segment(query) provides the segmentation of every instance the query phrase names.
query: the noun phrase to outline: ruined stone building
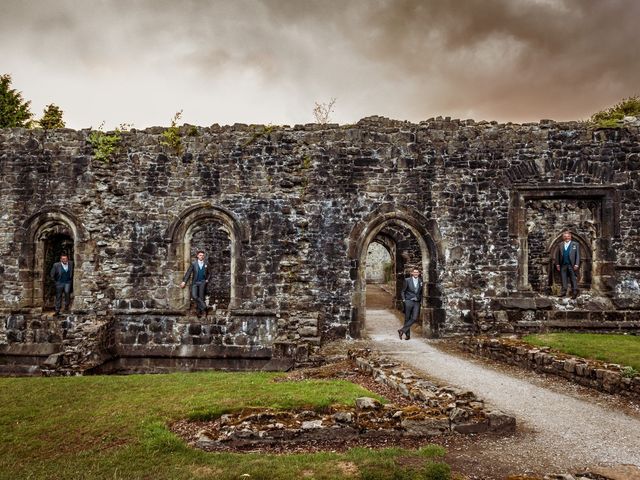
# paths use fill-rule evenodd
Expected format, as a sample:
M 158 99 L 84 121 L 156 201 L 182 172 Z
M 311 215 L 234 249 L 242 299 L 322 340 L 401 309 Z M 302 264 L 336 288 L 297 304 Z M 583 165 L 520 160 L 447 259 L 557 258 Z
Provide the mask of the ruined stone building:
M 410 267 L 421 266 L 427 287 L 421 321 L 424 335 L 562 329 L 638 330 L 640 326 L 640 130 L 638 121 L 615 129 L 598 129 L 587 124 L 544 122 L 522 125 L 435 119 L 416 124 L 372 117 L 351 125 L 182 127 L 180 152 L 161 143 L 162 127 L 124 133 L 118 150 L 107 160 L 97 160 L 87 131 L 4 129 L 0 137 L 0 373 L 152 371 L 207 368 L 284 368 L 306 359 L 322 341 L 362 335 L 366 327 L 366 272 L 368 246 L 376 242 L 388 252 L 393 277 L 400 283 Z M 567 227 L 582 247 L 580 295 L 576 301 L 557 299 L 559 280 L 549 260 Z M 197 248 L 204 248 L 215 274 L 207 298 L 214 312 L 198 319 L 190 308 L 189 291 L 178 286 Z M 60 317 L 52 315 L 53 293 L 47 271 L 63 251 L 75 261 L 74 299 L 71 311 Z

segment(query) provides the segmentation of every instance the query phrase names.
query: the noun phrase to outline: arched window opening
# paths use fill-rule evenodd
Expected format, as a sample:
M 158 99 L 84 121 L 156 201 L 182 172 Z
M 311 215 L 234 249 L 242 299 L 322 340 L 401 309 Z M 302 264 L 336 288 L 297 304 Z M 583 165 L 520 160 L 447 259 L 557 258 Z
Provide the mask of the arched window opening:
M 169 248 L 169 262 L 173 270 L 171 275 L 173 287 L 169 291 L 169 302 L 175 309 L 184 309 L 189 307 L 191 301 L 189 288 L 179 289 L 184 274 L 195 257 L 198 250 L 203 250 L 209 267 L 210 277 L 207 292 L 209 306 L 233 309 L 241 302 L 240 296 L 242 289 L 238 287 L 244 267 L 244 260 L 242 256 L 243 241 L 248 235 L 248 229 L 238 222 L 232 212 L 224 208 L 206 203 L 201 203 L 188 208 L 172 222 L 165 235 Z
M 82 270 L 79 264 L 83 254 L 85 234 L 81 224 L 72 213 L 63 208 L 47 208 L 32 215 L 24 222 L 23 227 L 17 238 L 20 244 L 20 267 L 19 276 L 23 290 L 21 303 L 23 307 L 41 309 L 45 311 L 54 309 L 55 299 L 55 286 L 50 277 L 50 272 L 54 263 L 60 261 L 61 254 L 66 254 L 70 261 L 74 263 L 74 275 L 71 290 L 78 292 L 78 288 L 82 283 Z M 87 301 L 78 297 L 74 303 Z

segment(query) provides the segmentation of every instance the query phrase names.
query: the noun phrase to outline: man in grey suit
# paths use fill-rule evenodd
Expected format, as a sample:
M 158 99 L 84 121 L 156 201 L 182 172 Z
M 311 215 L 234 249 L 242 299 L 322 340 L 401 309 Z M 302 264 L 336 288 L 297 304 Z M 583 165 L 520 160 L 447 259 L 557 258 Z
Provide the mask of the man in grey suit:
M 412 271 L 411 277 L 405 279 L 403 288 L 401 292 L 402 299 L 404 303 L 405 322 L 402 328 L 398 330 L 399 337 L 401 341 L 404 333 L 406 341 L 410 339 L 410 328 L 416 321 L 418 317 L 420 309 L 423 291 L 423 281 L 419 278 L 420 274 L 420 270 L 415 267 Z
M 206 287 L 209 280 L 210 274 L 208 266 L 204 261 L 205 255 L 204 251 L 200 250 L 197 253 L 197 259 L 193 262 L 192 262 L 184 276 L 182 283 L 180 285 L 181 288 L 185 288 L 186 284 L 190 277 L 192 277 L 191 290 L 191 298 L 195 301 L 197 308 L 198 316 L 200 316 L 207 310 L 207 306 L 205 302 Z
M 64 310 L 68 312 L 70 304 L 70 294 L 72 289 L 73 277 L 73 262 L 69 262 L 67 254 L 62 254 L 60 257 L 60 262 L 54 263 L 50 272 L 50 277 L 55 283 L 55 288 L 56 292 L 55 299 L 55 314 L 58 315 L 60 314 L 63 293 L 64 293 L 65 303 Z
M 555 259 L 556 269 L 560 272 L 562 281 L 562 289 L 559 296 L 562 297 L 566 296 L 569 281 L 571 282 L 572 290 L 572 296 L 575 300 L 578 294 L 578 289 L 577 274 L 580 264 L 580 257 L 579 244 L 572 240 L 572 233 L 567 230 L 562 233 L 563 242 L 560 246 L 557 255 Z

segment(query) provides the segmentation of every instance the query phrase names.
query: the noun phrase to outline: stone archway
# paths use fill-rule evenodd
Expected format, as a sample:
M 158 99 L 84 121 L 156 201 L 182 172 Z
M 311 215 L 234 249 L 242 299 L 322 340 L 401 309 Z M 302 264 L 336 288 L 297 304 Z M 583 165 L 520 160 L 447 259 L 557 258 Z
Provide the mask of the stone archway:
M 23 307 L 46 309 L 53 307 L 54 288 L 49 278 L 49 273 L 53 263 L 59 261 L 60 254 L 65 253 L 74 264 L 73 292 L 78 292 L 82 281 L 82 263 L 84 244 L 84 233 L 81 225 L 73 215 L 64 209 L 47 209 L 32 215 L 24 224 L 23 234 L 20 238 L 22 246 L 21 250 L 20 277 L 23 290 Z
M 242 243 L 247 234 L 229 210 L 206 203 L 202 203 L 187 209 L 170 225 L 165 235 L 169 248 L 169 262 L 172 278 L 169 299 L 171 306 L 177 309 L 188 308 L 190 301 L 189 289 L 179 289 L 179 283 L 193 258 L 197 249 L 205 249 L 210 261 L 218 262 L 214 267 L 213 274 L 224 278 L 223 285 L 219 290 L 209 290 L 210 301 L 217 302 L 219 306 L 233 308 L 238 305 L 242 296 L 242 273 L 244 269 L 244 262 L 242 258 Z
M 444 258 L 439 244 L 440 236 L 435 222 L 427 219 L 417 212 L 388 205 L 380 208 L 354 227 L 349 239 L 349 256 L 351 263 L 351 278 L 354 282 L 350 328 L 350 335 L 359 338 L 365 326 L 366 314 L 366 258 L 369 245 L 380 235 L 386 237 L 393 236 L 393 232 L 404 232 L 404 243 L 413 238 L 419 252 L 419 263 L 414 266 L 416 259 L 402 262 L 408 268 L 418 266 L 422 270 L 425 283 L 425 292 L 421 314 L 421 322 L 425 336 L 437 337 L 445 317 L 441 299 L 441 291 L 438 272 Z M 401 255 L 396 251 L 396 263 Z

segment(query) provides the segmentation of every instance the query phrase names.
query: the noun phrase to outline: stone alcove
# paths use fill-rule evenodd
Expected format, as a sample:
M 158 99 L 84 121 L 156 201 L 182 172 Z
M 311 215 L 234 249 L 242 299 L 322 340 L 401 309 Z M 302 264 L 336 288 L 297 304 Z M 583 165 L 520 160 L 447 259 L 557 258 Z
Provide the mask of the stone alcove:
M 206 294 L 209 305 L 216 305 L 216 308 L 227 308 L 231 298 L 231 274 L 232 270 L 231 233 L 223 222 L 214 219 L 210 219 L 194 225 L 187 233 L 185 239 L 189 246 L 189 259 L 195 258 L 198 250 L 203 250 L 205 254 L 205 260 L 210 272 L 210 280 L 207 286 Z
M 59 260 L 62 253 L 68 255 L 70 261 L 74 262 L 74 276 L 72 290 L 76 296 L 82 283 L 82 264 L 84 240 L 84 234 L 80 223 L 73 214 L 61 208 L 57 209 L 51 208 L 39 212 L 29 217 L 24 223 L 21 239 L 20 277 L 23 290 L 23 306 L 45 310 L 53 310 L 55 294 L 55 287 L 49 276 L 52 265 Z
M 592 249 L 590 243 L 581 236 L 572 231 L 572 240 L 579 244 L 580 254 L 580 263 L 578 273 L 578 287 L 581 292 L 587 291 L 591 289 L 592 281 Z M 545 291 L 554 295 L 559 293 L 562 285 L 560 272 L 555 268 L 554 261 L 563 242 L 562 233 L 553 240 L 549 249 L 549 259 L 547 263 L 546 273 L 547 281 Z
M 195 257 L 197 250 L 204 249 L 213 277 L 208 292 L 210 305 L 215 304 L 222 308 L 234 308 L 239 305 L 242 291 L 242 279 L 241 274 L 243 270 L 242 247 L 243 240 L 247 234 L 231 212 L 224 208 L 206 203 L 202 203 L 188 208 L 174 220 L 165 234 L 165 238 L 169 246 L 169 257 L 168 262 L 172 277 L 169 299 L 170 307 L 181 310 L 188 309 L 190 304 L 189 288 L 180 289 L 179 285 L 184 274 Z
M 615 189 L 601 186 L 540 185 L 515 188 L 511 193 L 509 224 L 510 235 L 518 241 L 518 257 L 517 286 L 520 291 L 547 294 L 555 293 L 560 280 L 553 271 L 551 259 L 561 240 L 561 232 L 566 229 L 573 232 L 575 240 L 579 242 L 584 256 L 580 281 L 582 290 L 588 289 L 601 294 L 610 294 L 611 277 L 615 275 L 615 255 L 610 247 L 612 239 L 619 236 L 619 203 Z

